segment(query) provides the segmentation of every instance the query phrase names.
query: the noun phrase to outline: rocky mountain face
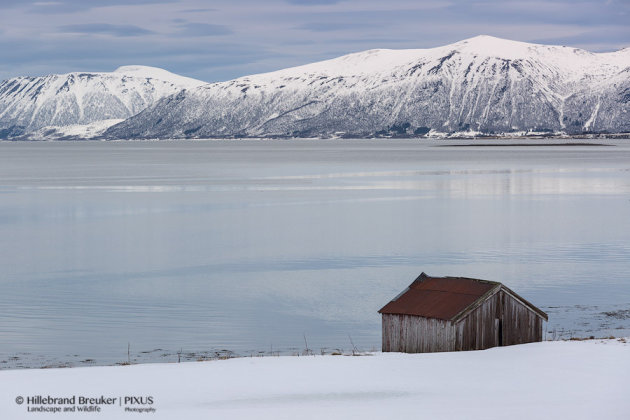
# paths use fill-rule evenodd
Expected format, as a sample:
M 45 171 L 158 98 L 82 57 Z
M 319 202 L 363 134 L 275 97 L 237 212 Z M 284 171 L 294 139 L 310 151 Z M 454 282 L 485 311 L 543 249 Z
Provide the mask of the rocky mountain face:
M 461 134 L 539 133 L 630 132 L 630 49 L 607 53 L 594 53 L 574 48 L 523 43 L 486 36 L 480 36 L 439 48 L 412 50 L 371 50 L 303 66 L 216 83 L 202 85 L 162 99 L 138 114 L 108 129 L 103 136 L 110 138 L 284 137 L 332 137 L 411 136 Z
M 126 66 L 110 73 L 74 73 L 41 77 L 18 77 L 0 83 L 0 139 L 134 138 L 273 137 L 344 137 L 482 135 L 520 135 L 534 133 L 611 133 L 630 132 L 630 48 L 610 53 L 593 53 L 575 48 L 540 45 L 480 36 L 442 47 L 413 50 L 370 50 L 308 65 L 211 84 L 173 74 L 161 69 L 139 66 Z
M 17 77 L 0 83 L 0 139 L 15 138 L 83 138 L 96 136 L 110 126 L 134 115 L 161 99 L 186 89 L 201 86 L 204 82 L 176 75 L 160 69 L 141 66 L 124 66 L 111 73 L 73 73 L 40 77 Z

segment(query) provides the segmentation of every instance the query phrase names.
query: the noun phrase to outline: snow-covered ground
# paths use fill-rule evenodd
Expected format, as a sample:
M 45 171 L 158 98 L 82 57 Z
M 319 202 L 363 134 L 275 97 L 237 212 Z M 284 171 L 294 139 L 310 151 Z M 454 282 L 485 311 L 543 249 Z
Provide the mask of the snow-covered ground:
M 361 357 L 333 356 L 243 358 L 205 362 L 63 369 L 11 370 L 0 372 L 0 419 L 46 418 L 53 413 L 27 411 L 39 407 L 62 409 L 54 418 L 80 415 L 85 413 L 63 413 L 64 407 L 100 407 L 100 412 L 89 413 L 91 417 L 101 419 L 125 418 L 137 414 L 153 419 L 460 419 L 630 419 L 630 348 L 625 339 L 547 342 L 470 352 L 419 354 L 378 353 Z M 59 398 L 75 398 L 74 404 L 43 404 L 26 400 L 37 396 Z M 79 404 L 79 397 L 100 398 L 101 404 Z M 149 409 L 141 413 L 130 409 Z M 25 399 L 20 405 L 18 396 Z M 110 404 L 101 403 L 109 398 Z
M 47 126 L 35 131 L 29 135 L 29 139 L 55 140 L 62 139 L 90 139 L 100 135 L 110 127 L 125 120 L 123 119 L 107 119 L 85 124 L 75 124 L 63 126 Z

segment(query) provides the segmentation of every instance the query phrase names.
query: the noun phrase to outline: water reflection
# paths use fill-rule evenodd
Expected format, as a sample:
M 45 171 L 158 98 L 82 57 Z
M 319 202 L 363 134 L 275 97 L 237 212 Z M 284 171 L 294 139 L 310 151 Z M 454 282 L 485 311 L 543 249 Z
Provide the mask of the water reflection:
M 528 299 L 553 313 L 550 326 L 592 333 L 596 321 L 585 326 L 583 311 L 560 310 L 586 305 L 595 319 L 609 307 L 630 308 L 629 243 L 630 146 L 619 142 L 616 147 L 560 148 L 437 148 L 430 142 L 385 140 L 327 142 L 274 141 L 266 142 L 62 143 L 0 144 L 0 263 L 4 273 L 0 281 L 0 361 L 20 352 L 62 360 L 74 354 L 113 364 L 126 356 L 126 344 L 159 357 L 182 348 L 192 351 L 227 348 L 236 351 L 301 348 L 306 333 L 313 347 L 348 347 L 348 333 L 361 348 L 380 347 L 380 323 L 377 310 L 422 271 L 435 275 L 458 275 L 502 281 Z M 599 329 L 629 328 L 630 321 L 619 320 Z

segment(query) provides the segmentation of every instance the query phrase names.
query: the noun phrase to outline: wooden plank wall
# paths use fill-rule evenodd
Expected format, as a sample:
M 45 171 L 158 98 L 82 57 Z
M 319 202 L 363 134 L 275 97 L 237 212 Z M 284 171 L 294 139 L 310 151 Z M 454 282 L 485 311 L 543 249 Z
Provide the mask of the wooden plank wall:
M 382 314 L 382 351 L 387 352 L 399 352 L 414 353 L 448 351 L 453 351 L 455 348 L 455 331 L 450 322 L 441 320 L 408 315 Z
M 498 325 L 495 321 L 500 310 L 499 299 L 500 291 L 485 301 L 484 303 L 455 325 L 456 335 L 456 339 L 455 350 L 478 350 L 498 346 Z
M 503 341 L 502 345 L 508 345 L 542 341 L 542 319 L 517 300 L 508 294 L 501 291 L 502 305 L 503 335 Z
M 455 325 L 448 321 L 408 315 L 382 314 L 382 352 L 405 352 L 410 353 L 467 350 L 479 350 L 497 346 L 542 341 L 542 319 L 520 302 L 501 289 Z M 500 330 L 502 339 L 500 343 Z
M 479 350 L 504 345 L 522 344 L 531 342 L 542 341 L 542 319 L 519 301 L 502 290 L 492 296 L 476 309 L 469 314 L 456 325 L 457 335 L 456 350 Z M 499 341 L 500 330 L 503 338 Z

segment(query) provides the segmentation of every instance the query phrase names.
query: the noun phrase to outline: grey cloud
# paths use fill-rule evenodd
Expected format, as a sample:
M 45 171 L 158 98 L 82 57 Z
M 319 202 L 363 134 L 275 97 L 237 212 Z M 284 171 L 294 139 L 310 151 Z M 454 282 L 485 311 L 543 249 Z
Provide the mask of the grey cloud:
M 3 53 L 3 59 L 0 65 L 0 79 L 21 75 L 33 76 L 74 71 L 111 71 L 122 65 L 135 64 L 161 67 L 173 72 L 207 81 L 229 80 L 237 75 L 244 75 L 246 71 L 238 69 L 265 59 L 277 59 L 279 55 L 268 51 L 263 47 L 246 44 L 219 42 L 215 44 L 205 40 L 194 42 L 187 40 L 183 42 L 166 41 L 162 43 L 147 43 L 139 37 L 101 39 L 100 38 L 80 39 L 72 43 L 59 39 L 52 39 L 41 42 L 27 39 L 0 39 L 0 49 Z
M 3 8 L 11 8 L 18 5 L 32 4 L 34 2 L 26 2 L 22 0 L 4 0 L 0 1 L 0 9 Z
M 227 26 L 214 24 L 204 23 L 200 23 L 188 22 L 183 24 L 178 25 L 179 29 L 177 33 L 178 36 L 196 37 L 203 36 L 210 36 L 227 35 L 233 33 Z
M 34 6 L 35 0 L 0 0 L 0 11 L 10 10 L 11 14 L 22 17 L 4 23 L 0 43 L 3 59 L 0 65 L 0 75 L 32 74 L 27 72 L 85 70 L 108 70 L 130 63 L 153 65 L 205 80 L 229 79 L 237 76 L 282 68 L 372 48 L 425 48 L 443 45 L 483 33 L 518 40 L 575 46 L 592 50 L 612 50 L 630 43 L 630 2 L 625 0 L 453 0 L 439 4 L 436 0 L 392 0 L 379 6 L 375 0 L 268 0 L 262 4 L 254 0 L 94 0 L 58 0 L 56 4 Z M 111 35 L 106 37 L 64 36 L 62 41 L 45 35 L 60 29 L 67 33 Z M 22 40 L 8 39 L 9 34 L 24 33 L 21 28 L 27 23 L 37 28 Z M 78 10 L 91 22 L 103 22 L 98 25 L 87 25 L 72 14 Z M 86 10 L 110 5 L 106 13 Z M 147 5 L 129 11 L 128 5 Z M 124 26 L 115 16 L 127 17 Z M 163 3 L 174 3 L 169 6 L 152 6 Z M 35 13 L 25 17 L 26 10 Z M 38 0 L 43 3 L 56 0 Z
M 564 45 L 580 45 L 584 46 L 606 44 L 614 43 L 618 46 L 630 46 L 630 40 L 629 31 L 626 26 L 608 26 L 585 31 L 576 35 L 555 37 L 539 38 L 532 39 L 529 41 L 543 44 Z M 607 48 L 609 50 L 616 48 Z
M 219 9 L 209 8 L 198 8 L 196 9 L 189 9 L 179 10 L 180 13 L 198 13 L 213 12 L 218 10 Z
M 368 27 L 370 25 L 353 23 L 323 22 L 312 22 L 310 23 L 306 23 L 295 27 L 295 29 L 306 30 L 314 32 L 326 32 L 355 29 Z
M 602 24 L 627 24 L 627 12 L 630 12 L 630 2 L 624 2 L 612 1 L 608 4 L 595 0 L 574 0 L 572 1 L 498 1 L 466 2 L 455 4 L 442 11 L 437 11 L 433 14 L 436 18 L 445 19 L 449 17 L 458 21 L 486 22 L 490 24 L 511 23 L 523 23 L 539 24 L 543 23 L 561 25 L 580 25 L 585 27 Z
M 153 32 L 143 28 L 133 25 L 118 25 L 102 23 L 98 23 L 96 24 L 83 24 L 65 25 L 58 28 L 61 33 L 95 34 L 103 34 L 121 37 L 131 37 L 152 34 Z
M 19 2 L 20 5 L 29 5 L 28 12 L 38 14 L 56 14 L 73 13 L 88 10 L 99 7 L 122 6 L 147 5 L 156 4 L 162 4 L 178 2 L 180 0 L 88 0 L 55 0 L 51 1 L 39 1 Z
M 299 5 L 325 5 L 336 4 L 341 2 L 345 0 L 287 0 L 288 2 L 289 3 Z
M 486 2 L 460 2 L 439 8 L 423 9 L 413 8 L 411 4 L 408 9 L 385 10 L 370 10 L 309 12 L 308 14 L 294 15 L 299 19 L 320 22 L 360 22 L 366 24 L 371 24 L 375 27 L 386 28 L 390 31 L 395 31 L 401 23 L 412 22 L 419 25 L 436 23 L 451 24 L 456 31 L 457 24 L 466 25 L 482 24 L 494 26 L 504 24 L 536 24 L 579 25 L 588 26 L 604 24 L 627 24 L 628 14 L 630 10 L 630 3 L 620 7 L 605 6 L 596 1 L 582 2 L 578 8 L 567 5 L 559 10 L 556 4 L 552 10 L 542 10 L 533 6 L 526 10 L 515 2 L 484 1 Z

